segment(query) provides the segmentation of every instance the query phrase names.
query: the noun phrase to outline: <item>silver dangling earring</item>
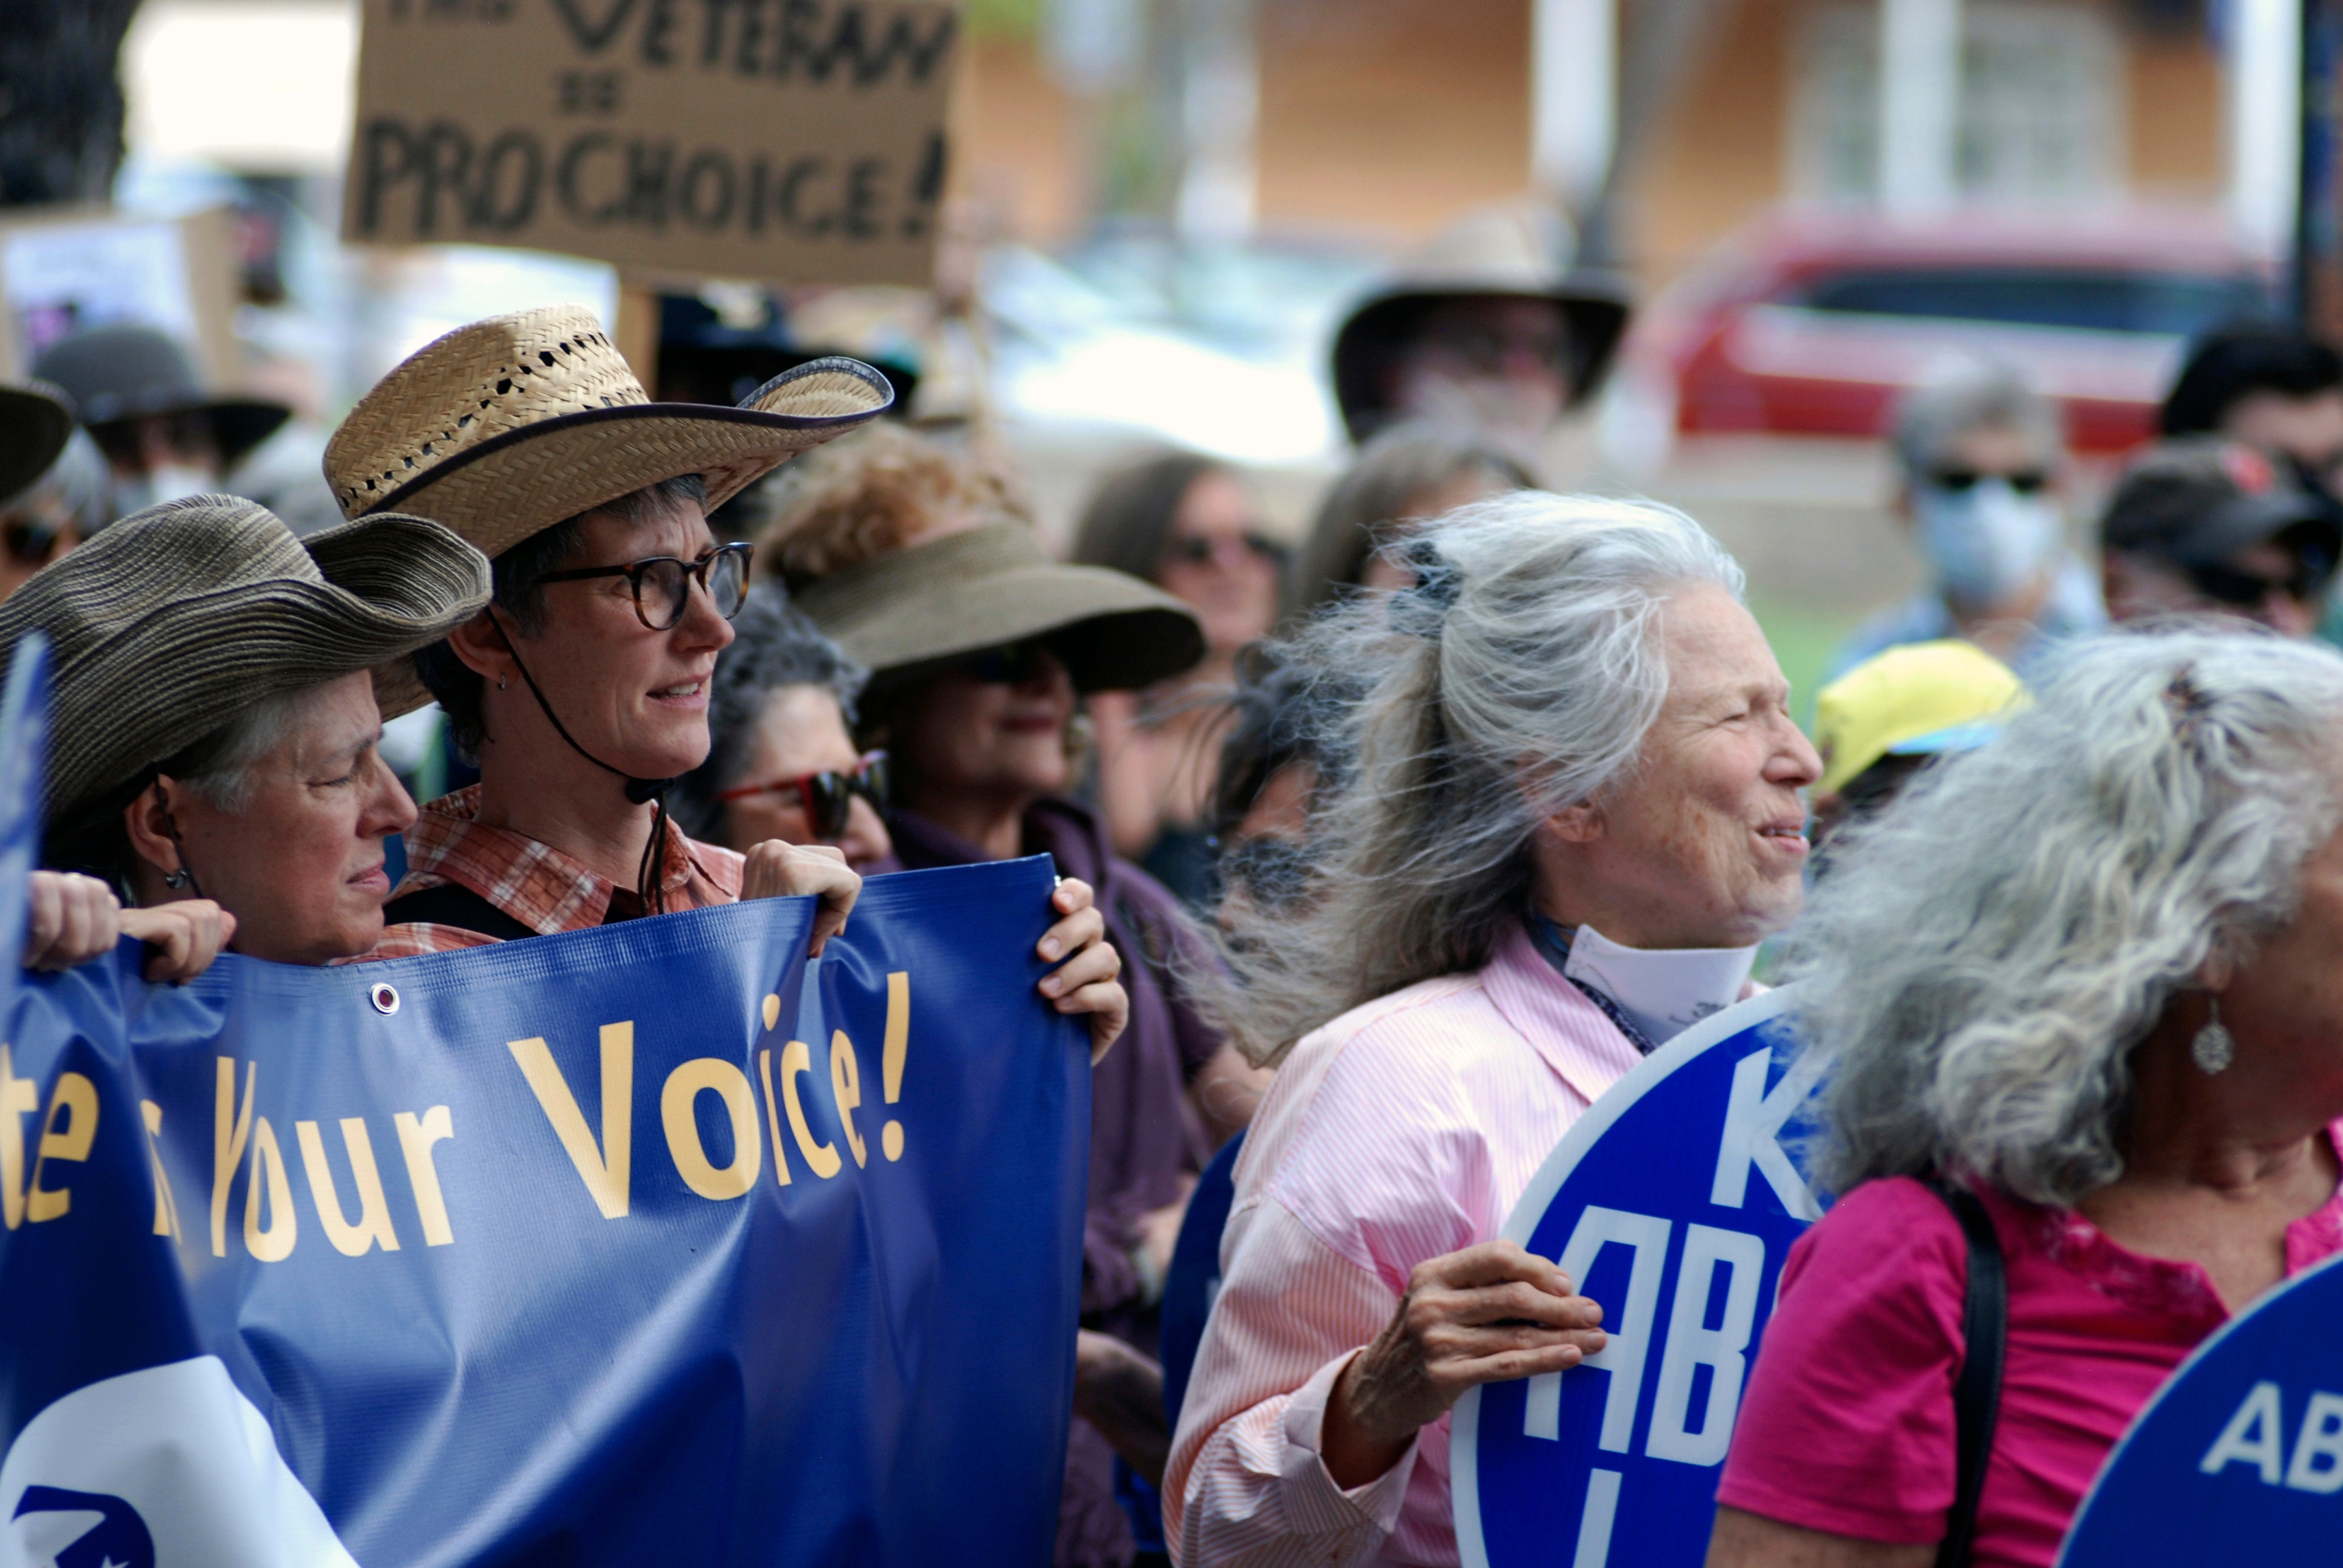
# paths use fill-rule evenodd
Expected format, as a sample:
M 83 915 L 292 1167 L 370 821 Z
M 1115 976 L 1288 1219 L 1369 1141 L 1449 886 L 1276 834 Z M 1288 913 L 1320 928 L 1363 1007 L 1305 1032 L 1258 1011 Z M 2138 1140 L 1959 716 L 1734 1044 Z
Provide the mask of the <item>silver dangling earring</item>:
M 191 880 L 189 873 L 183 869 L 166 874 L 164 879 L 166 886 L 175 890 L 186 888 Z
M 2208 1019 L 2194 1037 L 2190 1049 L 2191 1059 L 2197 1067 L 2207 1075 L 2216 1075 L 2227 1070 L 2235 1061 L 2235 1039 L 2221 1021 L 2218 995 L 2208 995 Z
M 502 691 L 508 689 L 508 678 L 500 677 L 498 683 L 498 690 Z

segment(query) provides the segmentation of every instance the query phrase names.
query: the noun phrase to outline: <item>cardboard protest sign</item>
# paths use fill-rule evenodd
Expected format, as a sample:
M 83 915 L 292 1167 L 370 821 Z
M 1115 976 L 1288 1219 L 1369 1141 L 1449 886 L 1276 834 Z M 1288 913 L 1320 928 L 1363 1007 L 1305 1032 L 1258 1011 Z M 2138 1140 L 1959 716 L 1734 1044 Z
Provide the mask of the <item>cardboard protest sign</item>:
M 2343 1261 L 2330 1261 L 2279 1288 L 2201 1344 L 2135 1420 L 2087 1493 L 2058 1558 L 2060 1568 L 2151 1568 L 2160 1565 L 2325 1561 L 2334 1550 L 2343 1495 L 2343 1344 L 2334 1329 L 2343 1312 Z
M 1719 1470 L 1789 1247 L 1819 1214 L 1819 1203 L 1793 1159 L 1789 1132 L 1815 1085 L 1810 1064 L 1797 1060 L 1788 1016 L 1794 992 L 1785 987 L 1711 1016 L 1663 1047 L 1605 1093 L 1555 1147 L 1507 1221 L 1503 1236 L 1559 1262 L 1583 1292 L 1605 1306 L 1606 1349 L 1568 1372 L 1475 1388 L 1457 1404 L 1452 1427 L 1451 1475 L 1457 1539 L 1466 1568 L 1569 1563 L 1573 1568 L 1698 1568 L 1706 1559 Z
M 242 357 L 232 329 L 241 287 L 232 212 L 221 206 L 174 218 L 119 215 L 99 206 L 65 206 L 13 209 L 0 227 L 0 377 L 23 378 L 40 352 L 78 328 L 128 323 L 160 328 L 191 349 L 209 386 L 234 386 L 240 377 Z
M 343 238 L 366 243 L 462 242 L 565 251 L 640 271 L 802 283 L 929 283 L 946 160 L 945 117 L 959 21 L 957 4 L 936 0 L 364 0 L 357 120 L 345 189 Z

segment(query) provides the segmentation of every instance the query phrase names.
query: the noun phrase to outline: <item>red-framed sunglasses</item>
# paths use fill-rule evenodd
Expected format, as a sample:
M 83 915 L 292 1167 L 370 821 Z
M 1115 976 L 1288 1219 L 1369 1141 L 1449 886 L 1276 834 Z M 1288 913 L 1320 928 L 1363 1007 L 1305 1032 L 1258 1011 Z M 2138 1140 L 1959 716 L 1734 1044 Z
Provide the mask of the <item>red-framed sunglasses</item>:
M 826 770 L 796 777 L 735 786 L 719 791 L 717 799 L 729 801 L 769 793 L 795 794 L 816 839 L 833 842 L 845 833 L 853 797 L 860 794 L 877 809 L 884 810 L 888 796 L 888 755 L 881 750 L 866 754 L 853 773 Z

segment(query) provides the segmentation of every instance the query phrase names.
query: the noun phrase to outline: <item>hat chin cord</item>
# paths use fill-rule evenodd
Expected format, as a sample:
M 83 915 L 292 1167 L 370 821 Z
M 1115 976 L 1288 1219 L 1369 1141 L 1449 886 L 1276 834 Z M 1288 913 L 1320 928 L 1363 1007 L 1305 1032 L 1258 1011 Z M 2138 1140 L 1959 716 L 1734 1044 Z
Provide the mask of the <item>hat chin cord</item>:
M 490 621 L 539 709 L 561 739 L 582 759 L 625 780 L 624 797 L 632 804 L 653 803 L 655 808 L 650 834 L 638 868 L 637 892 L 649 913 L 664 912 L 664 837 L 669 819 L 665 799 L 667 791 L 679 780 L 675 778 L 649 779 L 634 776 L 596 757 L 570 735 L 533 678 L 498 618 L 491 611 Z

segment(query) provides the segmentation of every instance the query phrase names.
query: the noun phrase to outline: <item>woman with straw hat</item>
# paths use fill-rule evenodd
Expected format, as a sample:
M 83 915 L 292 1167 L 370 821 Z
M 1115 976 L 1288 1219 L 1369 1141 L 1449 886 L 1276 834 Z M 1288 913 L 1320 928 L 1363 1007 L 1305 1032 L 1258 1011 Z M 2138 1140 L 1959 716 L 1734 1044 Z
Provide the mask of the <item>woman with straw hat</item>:
M 374 749 L 383 721 L 426 700 L 406 656 L 474 614 L 488 593 L 487 562 L 448 530 L 410 516 L 387 515 L 299 538 L 257 503 L 209 495 L 159 506 L 123 520 L 39 574 L 0 609 L 0 657 L 11 658 L 26 632 L 43 633 L 54 648 L 48 766 L 44 786 L 46 865 L 121 887 L 136 907 L 121 913 L 121 929 L 162 947 L 149 976 L 179 980 L 201 969 L 232 932 L 234 950 L 280 963 L 321 964 L 367 951 L 382 931 L 383 839 L 414 820 L 414 807 Z
M 392 900 L 381 957 L 444 950 L 761 896 L 820 895 L 813 950 L 842 926 L 860 884 L 836 849 L 765 841 L 743 854 L 690 839 L 667 819 L 666 791 L 708 756 L 709 678 L 745 597 L 749 547 L 716 545 L 704 515 L 787 458 L 875 418 L 892 397 L 882 376 L 850 359 L 820 359 L 778 376 L 738 407 L 650 402 L 591 312 L 566 306 L 497 317 L 451 332 L 400 364 L 358 404 L 327 446 L 326 473 L 347 516 L 409 509 L 445 523 L 493 560 L 489 605 L 417 658 L 417 673 L 446 709 L 458 745 L 478 757 L 480 783 L 427 806 L 409 838 L 409 875 Z M 1125 1004 L 1086 889 L 1061 888 L 1058 921 L 1039 946 L 1045 960 L 1075 955 L 1042 985 L 1062 1010 L 1091 1013 L 1094 1050 L 1119 1033 Z
M 1142 689 L 1191 668 L 1206 651 L 1195 612 L 1163 590 L 1120 571 L 1052 562 L 999 482 L 965 457 L 904 430 L 880 427 L 822 454 L 793 476 L 767 549 L 808 617 L 873 673 L 859 706 L 865 745 L 886 747 L 890 772 L 888 825 L 900 863 L 914 869 L 1049 852 L 1062 872 L 1094 883 L 1111 939 L 1123 952 L 1132 1003 L 1128 1042 L 1095 1074 L 1082 1322 L 1151 1353 L 1155 1305 L 1189 1188 L 1219 1141 L 1243 1124 L 1260 1084 L 1188 1005 L 1177 974 L 1188 940 L 1177 900 L 1157 881 L 1113 855 L 1099 820 L 1067 798 L 1079 752 L 1078 693 Z M 1056 1562 L 1077 1568 L 1129 1563 L 1135 1545 L 1114 1495 L 1111 1453 L 1100 1431 L 1084 1421 L 1073 1428 Z M 1152 1448 L 1123 1451 L 1143 1472 L 1161 1472 L 1161 1433 Z M 1087 1408 L 1086 1361 L 1077 1360 L 1077 1408 Z

